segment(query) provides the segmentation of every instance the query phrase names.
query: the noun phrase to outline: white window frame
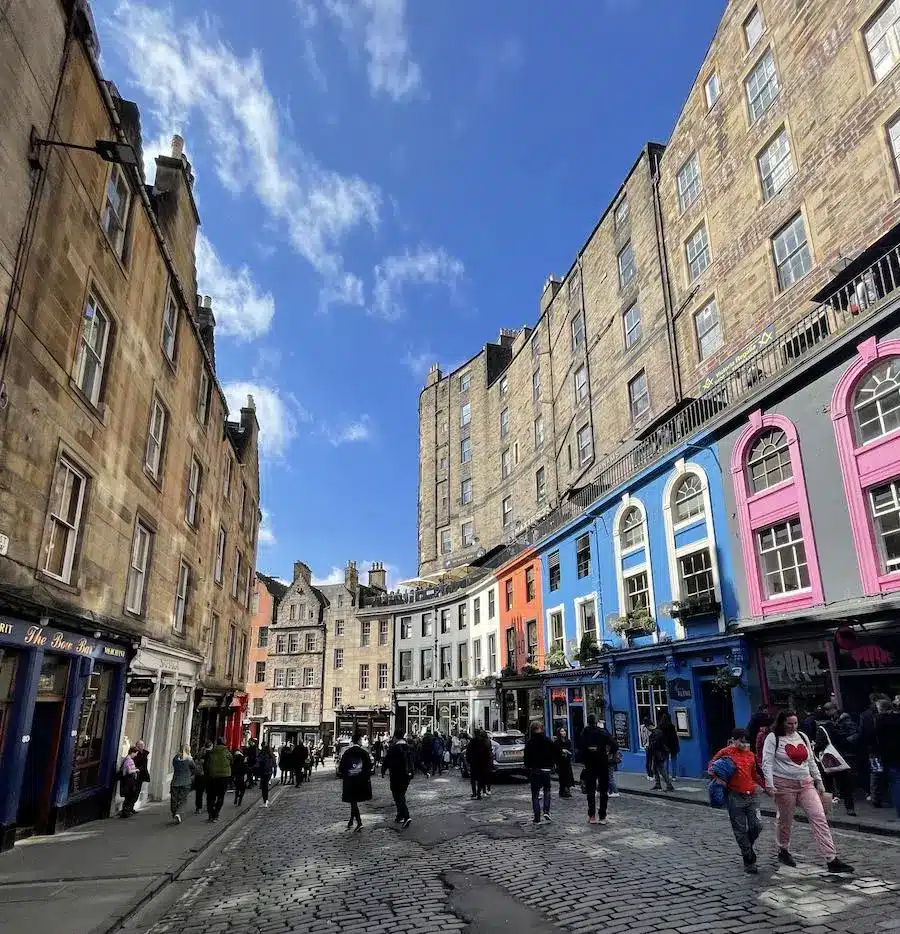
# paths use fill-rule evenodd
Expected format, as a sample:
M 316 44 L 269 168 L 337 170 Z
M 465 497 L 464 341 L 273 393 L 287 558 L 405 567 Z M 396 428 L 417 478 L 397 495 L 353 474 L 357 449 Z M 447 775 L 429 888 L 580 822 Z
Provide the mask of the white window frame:
M 694 315 L 694 327 L 698 350 L 699 358 L 702 362 L 707 359 L 720 349 L 724 342 L 721 326 L 721 319 L 716 298 L 712 296 Z M 713 335 L 712 341 L 707 343 L 709 335 Z M 710 311 L 714 312 L 714 321 L 710 315 Z
M 499 420 L 500 438 L 505 439 L 509 433 L 509 408 L 505 407 L 500 413 Z
M 191 571 L 190 565 L 182 558 L 180 563 L 173 615 L 172 629 L 177 634 L 184 634 L 188 601 Z
M 625 494 L 614 516 L 613 525 L 614 532 L 613 539 L 619 614 L 624 617 L 627 613 L 625 579 L 643 571 L 647 574 L 649 614 L 656 619 L 656 603 L 651 546 L 648 529 L 646 509 L 641 499 Z M 623 517 L 626 511 L 633 506 L 637 508 L 640 514 L 643 532 L 643 542 L 626 550 L 622 549 L 620 530 Z M 640 550 L 644 551 L 644 560 L 639 564 L 623 568 L 623 558 Z M 658 642 L 659 630 L 658 624 L 651 636 L 653 643 Z
M 534 435 L 535 449 L 543 447 L 544 441 L 544 428 L 542 415 L 539 415 L 534 421 Z
M 298 654 L 300 651 L 300 634 L 297 630 L 292 632 L 288 633 L 288 639 L 287 652 L 290 654 Z
M 584 625 L 584 607 L 589 606 L 593 607 L 595 627 L 594 632 L 598 645 L 603 641 L 603 636 L 601 630 L 597 598 L 596 592 L 592 592 L 574 599 L 574 608 L 577 632 L 577 638 L 579 647 L 585 634 Z
M 301 701 L 300 708 L 300 723 L 307 723 L 312 721 L 312 703 L 308 701 Z
M 335 648 L 333 651 L 333 666 L 334 670 L 342 670 L 344 666 L 344 648 Z
M 232 587 L 231 594 L 232 598 L 237 599 L 239 591 L 239 584 L 241 568 L 243 557 L 239 549 L 236 546 L 235 551 L 235 557 L 233 570 Z
M 498 659 L 497 654 L 497 633 L 488 633 L 488 663 L 489 667 L 488 672 L 490 674 L 496 674 L 498 671 L 497 663 Z
M 201 366 L 199 383 L 196 415 L 199 422 L 205 426 L 208 420 L 211 387 L 211 383 L 209 375 L 205 366 Z
M 398 665 L 397 669 L 398 675 L 398 683 L 408 683 L 415 680 L 414 663 L 414 656 L 412 648 L 407 650 L 403 650 L 398 653 Z M 404 656 L 408 656 L 408 677 L 404 677 Z
M 390 625 L 388 619 L 381 619 L 379 623 L 378 642 L 379 646 L 385 646 L 388 644 L 390 632 Z
M 371 620 L 363 620 L 360 624 L 360 647 L 366 647 L 371 645 Z
M 126 598 L 125 609 L 129 612 L 136 615 L 143 615 L 146 592 L 146 586 L 153 541 L 153 531 L 138 519 L 135 525 L 129 561 L 129 567 L 126 582 Z M 131 598 L 136 586 L 137 601 Z M 138 585 L 133 585 L 132 580 L 139 581 Z M 139 548 L 143 542 L 143 549 Z
M 499 394 L 501 399 L 505 397 L 508 393 L 509 387 L 509 381 L 508 376 L 509 375 L 505 374 L 501 376 L 499 383 Z
M 195 526 L 197 521 L 198 515 L 199 499 L 202 480 L 202 467 L 196 456 L 192 454 L 189 471 L 188 494 L 185 517 L 189 525 Z
M 546 500 L 546 476 L 545 469 L 542 465 L 535 473 L 536 491 L 536 501 L 538 505 L 542 505 Z
M 580 469 L 592 461 L 594 456 L 594 442 L 591 423 L 589 422 L 580 428 L 576 434 L 576 440 L 578 456 L 578 463 Z M 589 443 L 584 443 L 585 437 Z
M 768 201 L 777 195 L 794 175 L 795 170 L 789 135 L 786 126 L 782 126 L 761 151 L 757 154 L 757 163 L 764 201 Z
M 721 96 L 721 83 L 717 71 L 713 71 L 708 77 L 704 84 L 704 89 L 708 111 L 711 110 Z
M 471 403 L 466 401 L 460 408 L 460 427 L 464 427 L 470 424 L 471 420 Z
M 305 634 L 304 645 L 304 651 L 307 653 L 316 653 L 316 638 L 315 633 L 308 632 Z
M 481 677 L 483 668 L 482 647 L 482 642 L 481 638 L 473 639 L 472 646 L 472 651 L 473 669 L 472 673 L 474 677 Z
M 505 529 L 509 527 L 513 524 L 513 514 L 512 497 L 508 496 L 503 498 L 501 505 L 501 515 L 503 528 Z M 507 510 L 507 504 L 509 507 Z
M 460 463 L 469 463 L 472 459 L 471 442 L 471 438 L 465 438 L 460 440 Z
M 215 583 L 219 584 L 223 584 L 225 554 L 227 546 L 227 532 L 224 526 L 220 526 L 217 536 L 217 541 L 214 574 Z
M 881 6 L 865 28 L 863 33 L 869 62 L 876 85 L 892 71 L 900 59 L 900 0 L 891 0 Z M 876 58 L 873 54 L 873 49 L 882 45 L 882 53 Z
M 682 213 L 692 206 L 697 200 L 702 190 L 702 181 L 698 154 L 695 150 L 684 162 L 678 171 L 676 179 L 679 209 Z
M 588 385 L 587 364 L 583 364 L 573 373 L 574 400 L 576 407 L 586 400 L 589 396 Z
M 883 483 L 878 483 L 866 490 L 869 517 L 879 559 L 880 571 L 882 575 L 894 575 L 900 572 L 900 558 L 889 559 L 885 545 L 885 539 L 889 536 L 894 536 L 900 533 L 890 529 L 885 531 L 882 527 L 881 521 L 884 517 L 895 516 L 900 520 L 900 481 L 896 478 Z M 874 491 L 883 489 L 888 490 L 891 498 L 889 507 L 876 511 L 874 496 Z
M 705 221 L 697 228 L 685 242 L 685 256 L 687 265 L 688 285 L 693 283 L 711 266 L 711 248 Z
M 755 557 L 763 598 L 766 602 L 792 598 L 797 595 L 810 592 L 812 587 L 812 576 L 810 568 L 810 561 L 802 523 L 798 515 L 793 515 L 753 530 Z M 790 547 L 796 559 L 796 548 L 797 544 L 802 545 L 804 552 L 804 562 L 807 568 L 807 576 L 810 580 L 810 584 L 788 591 L 783 591 L 779 593 L 769 593 L 763 555 L 770 553 L 780 554 L 783 549 Z M 799 539 L 791 538 L 785 545 L 777 545 L 773 548 L 763 549 L 762 535 L 779 526 L 785 525 L 789 528 L 795 523 L 801 533 Z M 783 573 L 786 567 L 800 568 L 800 563 L 789 566 L 782 564 L 779 557 L 779 572 L 783 584 L 784 580 Z
M 614 228 L 616 231 L 620 230 L 629 217 L 630 211 L 627 195 L 624 195 L 614 209 L 613 219 L 614 221 Z
M 460 490 L 460 499 L 461 505 L 469 505 L 473 500 L 473 482 L 472 478 L 466 478 L 461 481 Z
M 332 696 L 332 707 L 336 710 L 342 706 L 342 686 L 334 686 Z
M 637 274 L 637 266 L 633 243 L 629 240 L 618 253 L 617 260 L 620 290 L 626 288 L 635 278 Z M 630 262 L 624 262 L 626 254 L 630 254 Z
M 303 688 L 310 688 L 315 686 L 315 674 L 313 666 L 306 666 L 303 668 L 302 683 Z
M 377 670 L 377 690 L 382 691 L 388 690 L 390 685 L 389 674 L 389 667 L 387 663 L 379 662 Z
M 770 46 L 764 51 L 747 77 L 745 83 L 745 89 L 751 126 L 756 123 L 769 108 L 779 92 L 780 87 L 777 69 L 772 50 Z
M 462 547 L 471 547 L 474 543 L 474 520 L 466 520 L 460 524 Z
M 288 639 L 287 634 L 279 633 L 276 636 L 274 650 L 276 654 L 286 654 L 288 650 Z
M 362 663 L 359 667 L 359 691 L 368 691 L 370 687 L 370 667 L 369 663 Z
M 571 320 L 572 353 L 576 352 L 585 342 L 586 336 L 586 325 L 583 311 L 579 311 Z
M 459 376 L 459 389 L 460 393 L 464 393 L 469 391 L 470 387 L 470 378 L 471 378 L 469 373 L 464 373 Z
M 642 323 L 640 306 L 638 302 L 634 302 L 623 314 L 623 321 L 624 337 L 626 349 L 630 349 L 640 341 L 642 336 Z
M 541 396 L 541 383 L 540 368 L 533 370 L 532 377 L 532 394 L 533 402 L 538 402 Z
M 67 457 L 61 456 L 56 463 L 53 486 L 51 493 L 52 498 L 58 501 L 56 506 L 51 500 L 48 516 L 47 544 L 45 550 L 42 572 L 48 576 L 66 583 L 71 582 L 77 545 L 80 538 L 84 504 L 88 480 L 86 474 L 75 466 Z M 57 537 L 57 530 L 61 531 L 65 538 L 61 568 L 62 573 L 58 575 L 48 569 Z M 75 479 L 79 484 L 72 521 L 66 517 L 72 513 L 72 496 Z
M 79 339 L 79 346 L 74 369 L 74 381 L 84 395 L 93 406 L 98 405 L 104 381 L 110 330 L 112 326 L 112 319 L 97 296 L 91 291 L 86 302 Z M 89 362 L 93 363 L 93 377 L 90 388 L 85 385 Z M 103 331 L 98 342 L 95 336 L 97 329 L 96 324 L 101 318 L 103 322 Z M 89 334 L 94 338 L 89 340 Z
M 229 501 L 230 497 L 231 486 L 233 471 L 233 461 L 230 456 L 226 456 L 226 463 L 223 481 L 223 494 L 225 499 Z
M 778 426 L 770 426 L 757 433 L 748 446 L 744 464 L 745 480 L 749 496 L 753 497 L 773 489 L 793 479 L 793 464 L 790 447 L 791 441 L 786 432 Z M 777 455 L 777 472 L 780 476 L 764 486 L 757 488 L 753 478 L 752 466 L 757 463 L 766 464 L 773 455 Z M 766 447 L 770 449 L 768 453 L 753 457 L 755 451 L 763 439 L 769 439 Z M 768 475 L 776 472 L 767 466 L 765 475 L 768 482 Z M 779 439 L 776 443 L 772 443 L 771 438 Z
M 286 684 L 287 676 L 286 668 L 275 668 L 274 673 L 273 684 L 274 688 L 284 688 Z
M 162 325 L 161 343 L 165 356 L 170 363 L 174 363 L 177 349 L 177 336 L 179 316 L 179 308 L 171 288 L 167 288 Z
M 628 382 L 629 409 L 632 422 L 637 422 L 649 412 L 650 408 L 649 383 L 647 377 L 646 370 L 642 370 Z M 639 394 L 633 393 L 633 387 L 636 387 L 641 379 L 643 382 L 643 391 Z M 641 399 L 645 400 L 645 403 L 638 412 L 636 404 Z
M 900 181 L 900 115 L 887 126 L 889 145 L 890 145 L 892 157 L 898 181 Z
M 706 518 L 706 503 L 704 495 L 703 481 L 698 473 L 693 470 L 686 470 L 678 475 L 672 489 L 671 507 L 673 515 L 674 530 L 678 531 L 691 526 Z M 679 516 L 680 496 L 682 489 L 686 487 L 688 483 L 692 483 L 692 493 L 682 502 L 699 503 L 699 511 L 692 511 L 686 516 Z
M 439 544 L 439 550 L 441 555 L 444 555 L 452 553 L 452 542 L 451 531 L 449 527 L 446 527 L 438 530 Z
M 565 604 L 560 604 L 549 608 L 545 612 L 545 634 L 547 650 L 548 654 L 557 650 L 554 646 L 553 627 L 553 618 L 558 616 L 561 628 L 562 636 L 562 651 L 566 653 L 566 633 Z
M 754 6 L 750 13 L 744 21 L 743 30 L 748 52 L 753 50 L 757 45 L 763 36 L 765 29 L 765 23 L 761 12 L 758 6 Z
M 853 419 L 854 437 L 857 445 L 863 447 L 895 434 L 900 429 L 900 425 L 890 426 L 887 416 L 900 416 L 900 358 L 894 357 L 878 361 L 875 365 L 868 369 L 857 384 L 853 397 Z M 879 434 L 863 439 L 862 423 L 860 419 L 861 410 L 871 408 L 875 416 L 865 422 L 866 427 L 877 425 Z M 865 400 L 860 400 L 860 395 L 867 383 L 875 378 L 874 391 L 868 390 L 869 394 Z M 894 404 L 889 405 L 892 395 Z M 881 388 L 887 386 L 886 390 Z
M 153 478 L 159 480 L 161 472 L 168 418 L 168 413 L 158 396 L 154 395 L 151 406 L 150 419 L 144 459 L 144 466 Z
M 112 163 L 104 195 L 104 205 L 100 220 L 102 228 L 106 234 L 118 258 L 122 260 L 124 256 L 132 193 L 125 171 L 121 165 Z M 117 200 L 122 188 L 125 192 L 124 207 L 120 204 L 114 205 L 110 192 L 116 192 Z

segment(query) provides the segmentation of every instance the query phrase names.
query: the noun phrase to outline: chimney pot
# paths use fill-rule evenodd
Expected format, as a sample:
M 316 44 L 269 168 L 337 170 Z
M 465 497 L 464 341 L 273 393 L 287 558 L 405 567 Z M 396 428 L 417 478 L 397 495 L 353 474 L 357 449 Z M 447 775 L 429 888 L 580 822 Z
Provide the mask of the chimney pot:
M 211 296 L 208 295 L 204 295 L 202 301 L 202 306 L 205 308 L 211 308 Z
M 171 154 L 172 158 L 181 158 L 184 150 L 184 138 L 177 134 L 172 137 L 171 146 Z

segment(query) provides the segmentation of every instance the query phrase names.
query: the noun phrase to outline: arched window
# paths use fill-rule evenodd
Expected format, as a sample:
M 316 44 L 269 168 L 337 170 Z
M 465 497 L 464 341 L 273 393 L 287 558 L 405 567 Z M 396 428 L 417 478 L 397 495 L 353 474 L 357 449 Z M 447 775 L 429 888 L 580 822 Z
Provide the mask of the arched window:
M 641 546 L 644 542 L 644 527 L 642 514 L 639 508 L 635 506 L 630 506 L 623 515 L 620 524 L 620 536 L 621 548 L 622 552 Z
M 900 358 L 895 357 L 881 362 L 869 371 L 859 384 L 854 397 L 853 405 L 855 417 L 857 442 L 864 445 L 894 432 L 900 427 Z
M 747 460 L 747 478 L 751 495 L 761 492 L 792 477 L 793 473 L 788 442 L 785 432 L 778 428 L 773 428 L 763 432 L 752 445 Z
M 673 506 L 674 520 L 676 524 L 698 518 L 703 516 L 705 512 L 702 484 L 700 478 L 694 473 L 686 473 L 678 483 L 675 489 Z

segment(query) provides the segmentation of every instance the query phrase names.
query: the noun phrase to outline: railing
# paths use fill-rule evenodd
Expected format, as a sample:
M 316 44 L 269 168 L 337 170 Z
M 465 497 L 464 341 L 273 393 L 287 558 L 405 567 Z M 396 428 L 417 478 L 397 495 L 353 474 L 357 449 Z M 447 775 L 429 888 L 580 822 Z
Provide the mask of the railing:
M 408 605 L 433 600 L 440 597 L 449 595 L 473 585 L 486 576 L 487 568 L 457 580 L 439 584 L 432 587 L 411 589 L 407 591 L 392 591 L 366 601 L 364 608 Z
M 768 380 L 793 367 L 817 346 L 847 330 L 863 316 L 872 313 L 900 290 L 900 247 L 893 247 L 862 272 L 838 289 L 790 328 L 721 378 L 706 392 L 655 429 L 645 438 L 623 453 L 610 456 L 602 463 L 595 479 L 522 533 L 529 542 L 536 543 L 581 514 L 606 493 L 615 488 L 689 438 L 719 415 L 755 392 Z

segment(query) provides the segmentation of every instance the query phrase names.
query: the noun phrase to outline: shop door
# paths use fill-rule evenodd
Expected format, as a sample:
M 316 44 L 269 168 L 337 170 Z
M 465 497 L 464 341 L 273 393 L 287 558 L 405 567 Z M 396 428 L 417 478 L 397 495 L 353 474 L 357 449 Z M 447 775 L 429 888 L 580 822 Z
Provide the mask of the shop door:
M 581 737 L 585 727 L 585 720 L 584 709 L 582 706 L 570 705 L 571 729 L 569 735 L 572 741 L 577 757 Z
M 704 720 L 706 728 L 705 733 L 706 748 L 703 761 L 708 761 L 714 753 L 728 744 L 731 732 L 735 726 L 735 717 L 732 696 L 730 691 L 720 691 L 716 690 L 712 681 L 700 681 Z

